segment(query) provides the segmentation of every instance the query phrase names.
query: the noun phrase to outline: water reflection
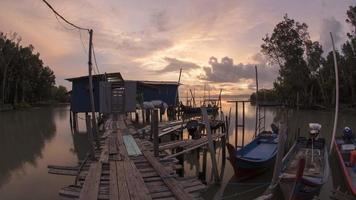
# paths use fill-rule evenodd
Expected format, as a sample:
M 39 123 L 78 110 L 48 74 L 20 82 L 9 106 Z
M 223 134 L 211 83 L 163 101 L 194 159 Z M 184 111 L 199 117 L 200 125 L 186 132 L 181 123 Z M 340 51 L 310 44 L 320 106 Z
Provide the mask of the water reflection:
M 270 170 L 264 175 L 248 181 L 245 185 L 235 179 L 233 169 L 228 161 L 225 167 L 225 174 L 220 188 L 214 185 L 210 187 L 204 196 L 208 199 L 213 199 L 217 197 L 225 197 L 228 199 L 239 199 L 246 200 L 253 199 L 261 195 L 267 187 L 262 185 L 252 185 L 255 183 L 269 183 L 272 177 L 273 169 Z M 288 117 L 287 122 L 288 127 L 287 132 L 288 136 L 286 148 L 290 147 L 293 143 L 298 135 L 304 136 L 308 136 L 308 123 L 319 123 L 322 125 L 321 136 L 325 137 L 329 146 L 331 138 L 333 125 L 334 114 L 330 111 L 300 110 L 288 109 L 287 114 Z M 334 155 L 332 155 L 329 160 L 331 168 L 331 174 L 328 181 L 323 187 L 321 192 L 320 199 L 330 199 L 331 191 L 340 186 L 345 192 L 346 188 Z M 256 122 L 255 113 L 255 107 L 246 103 L 245 113 L 245 144 L 252 140 L 255 133 L 255 126 Z M 340 111 L 339 115 L 337 135 L 340 135 L 344 126 L 348 126 L 356 131 L 356 116 L 351 112 Z M 284 108 L 276 107 L 266 107 L 266 129 L 269 131 L 271 122 L 277 124 L 282 120 Z M 231 117 L 229 133 L 229 142 L 234 145 L 235 141 L 235 104 L 230 104 L 223 101 L 223 110 L 225 114 L 229 113 L 230 107 L 232 112 Z M 202 158 L 200 158 L 200 163 L 194 164 L 192 160 L 196 158 L 196 153 L 185 155 L 186 160 L 184 168 L 186 175 L 196 175 L 197 169 L 201 168 Z M 212 174 L 210 157 L 208 154 L 207 171 L 207 180 L 209 181 Z M 238 145 L 242 144 L 242 132 L 240 128 L 238 138 Z M 219 147 L 216 151 L 217 158 L 222 155 Z M 240 114 L 239 121 L 241 123 L 241 114 L 242 108 L 240 104 L 239 109 Z M 221 158 L 218 163 L 218 167 L 221 168 Z M 282 199 L 282 197 L 277 195 L 277 199 Z M 257 186 L 261 187 L 255 188 Z
M 37 163 L 37 158 L 42 156 L 42 150 L 46 142 L 52 139 L 56 130 L 55 124 L 53 120 L 53 113 L 51 109 L 40 109 L 36 111 L 36 117 L 34 117 L 33 112 L 25 111 L 5 112 L 0 114 L 0 162 L 0 187 L 8 182 L 10 178 L 11 171 L 22 167 L 26 162 L 36 167 Z

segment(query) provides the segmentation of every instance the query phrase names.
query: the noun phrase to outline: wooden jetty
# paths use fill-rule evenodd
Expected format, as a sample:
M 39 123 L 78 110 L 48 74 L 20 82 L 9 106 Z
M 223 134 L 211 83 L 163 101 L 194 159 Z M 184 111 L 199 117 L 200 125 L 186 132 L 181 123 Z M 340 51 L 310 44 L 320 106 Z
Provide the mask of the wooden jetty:
M 178 160 L 174 158 L 169 159 L 163 158 L 167 156 L 163 151 L 158 157 L 154 157 L 153 148 L 153 144 L 151 141 L 137 137 L 138 136 L 136 128 L 125 117 L 121 116 L 111 116 L 105 123 L 105 131 L 100 140 L 100 148 L 95 150 L 95 154 L 94 158 L 90 156 L 77 166 L 73 167 L 49 166 L 49 173 L 76 176 L 76 180 L 74 184 L 61 189 L 59 193 L 62 199 L 72 199 L 89 200 L 106 199 L 110 200 L 125 199 L 167 199 L 177 199 L 181 200 L 192 199 L 203 199 L 200 195 L 206 186 L 199 180 L 195 177 L 178 177 L 174 171 L 182 167 L 178 164 Z

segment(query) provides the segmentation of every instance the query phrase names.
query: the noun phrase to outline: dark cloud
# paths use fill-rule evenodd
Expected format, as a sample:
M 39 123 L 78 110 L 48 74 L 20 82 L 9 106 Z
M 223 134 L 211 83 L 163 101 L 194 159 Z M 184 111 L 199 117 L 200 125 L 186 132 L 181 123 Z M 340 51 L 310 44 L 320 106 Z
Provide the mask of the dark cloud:
M 333 35 L 333 37 L 335 45 L 337 46 L 338 43 L 342 41 L 340 40 L 344 37 L 343 34 L 343 29 L 342 24 L 333 17 L 329 18 L 327 18 L 322 20 L 321 28 L 320 33 L 320 41 L 323 46 L 324 52 L 328 52 L 332 50 L 332 45 L 330 35 L 330 31 Z
M 255 78 L 255 64 L 244 64 L 240 63 L 235 65 L 232 58 L 226 57 L 222 58 L 220 63 L 215 57 L 211 57 L 209 63 L 210 67 L 203 67 L 204 73 L 197 78 L 211 82 L 222 83 L 226 83 L 249 82 L 254 82 Z M 271 86 L 278 74 L 278 68 L 275 66 L 268 66 L 264 63 L 258 62 L 258 68 L 259 80 L 262 86 L 267 86 L 265 87 Z M 254 57 L 255 60 L 264 61 L 264 60 L 261 56 L 256 54 Z
M 180 70 L 181 67 L 183 70 L 184 71 L 189 71 L 191 70 L 200 68 L 200 66 L 192 62 L 179 60 L 175 58 L 165 57 L 164 60 L 168 63 L 163 69 L 156 71 L 161 73 L 164 72 L 164 73 L 169 72 L 175 72 Z
M 168 30 L 168 15 L 166 11 L 158 11 L 160 12 L 156 12 L 152 14 L 151 15 L 151 23 L 156 30 L 160 32 L 163 32 Z

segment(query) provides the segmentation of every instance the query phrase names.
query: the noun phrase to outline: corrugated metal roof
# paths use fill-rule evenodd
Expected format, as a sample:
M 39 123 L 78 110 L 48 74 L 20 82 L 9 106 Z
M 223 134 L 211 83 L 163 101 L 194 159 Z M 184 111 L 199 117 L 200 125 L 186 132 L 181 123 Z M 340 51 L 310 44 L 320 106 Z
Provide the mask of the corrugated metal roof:
M 139 83 L 153 85 L 178 85 L 178 84 L 178 82 L 170 81 L 138 81 Z M 183 85 L 181 84 L 179 84 L 179 85 Z
M 106 76 L 108 79 L 112 79 L 112 78 L 121 80 L 122 81 L 123 79 L 120 73 L 118 72 L 114 73 L 110 73 L 102 74 L 93 75 L 93 79 L 101 78 Z M 88 76 L 81 76 L 79 77 L 69 78 L 65 80 L 70 81 L 71 81 L 71 82 L 75 80 L 86 79 L 88 79 Z

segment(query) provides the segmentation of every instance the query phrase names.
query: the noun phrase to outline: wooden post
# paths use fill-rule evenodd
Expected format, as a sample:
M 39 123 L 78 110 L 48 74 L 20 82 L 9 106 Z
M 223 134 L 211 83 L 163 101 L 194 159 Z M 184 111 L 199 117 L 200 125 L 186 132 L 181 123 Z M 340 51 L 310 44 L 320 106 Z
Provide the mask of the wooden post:
M 149 124 L 150 120 L 150 109 L 147 109 L 145 110 L 146 114 L 146 122 L 148 122 Z
M 92 125 L 93 133 L 96 137 L 97 133 L 97 129 L 98 131 L 97 124 L 95 114 L 95 107 L 94 100 L 93 87 L 92 70 L 92 43 L 93 31 L 91 28 L 89 31 L 89 59 L 88 63 L 89 79 L 89 88 L 90 104 L 92 116 Z
M 91 125 L 89 124 L 90 125 L 89 127 L 87 123 L 86 125 L 86 129 L 87 135 L 91 130 L 88 129 L 92 129 Z M 89 116 L 87 112 L 85 114 L 85 120 L 87 121 Z M 90 120 L 89 121 L 90 123 Z
M 335 47 L 333 37 L 331 31 L 330 34 L 333 47 L 334 66 L 335 74 L 335 111 L 333 129 L 331 141 L 330 148 L 330 154 L 332 153 L 332 149 L 333 149 L 336 132 L 337 126 L 338 117 L 339 103 L 339 86 L 338 71 L 337 60 Z
M 244 146 L 245 132 L 245 103 L 243 100 L 242 105 L 243 105 L 242 110 L 242 126 L 243 124 L 242 133 L 242 149 Z
M 135 113 L 135 122 L 138 123 L 139 121 L 139 116 L 137 110 Z
M 74 132 L 77 133 L 79 132 L 78 121 L 78 114 L 74 112 L 73 113 L 73 124 Z
M 159 156 L 159 138 L 158 121 L 158 109 L 153 109 L 151 113 L 152 113 L 152 123 L 151 132 L 153 132 L 153 136 L 154 152 L 154 156 L 157 157 Z
M 259 128 L 258 123 L 259 125 L 259 108 L 258 93 L 259 89 L 258 80 L 258 70 L 256 65 L 255 67 L 256 83 L 256 98 L 255 102 L 256 108 L 256 115 L 255 130 L 255 137 L 257 136 Z
M 90 115 L 86 115 L 86 120 L 87 132 L 88 130 L 87 135 L 89 140 L 89 144 L 90 156 L 93 160 L 95 157 L 94 145 L 93 136 L 91 124 L 91 117 Z
M 141 108 L 142 120 L 142 124 L 145 124 L 145 112 L 144 108 Z
M 280 131 L 281 129 L 279 136 L 278 148 L 277 155 L 275 163 L 274 171 L 273 176 L 271 183 L 269 187 L 271 189 L 275 188 L 278 182 L 279 176 L 280 171 L 282 166 L 282 162 L 284 154 L 284 148 L 286 140 L 286 131 L 287 129 L 286 124 L 285 122 L 281 122 L 280 125 Z M 285 115 L 284 113 L 283 117 L 287 117 L 286 113 Z M 287 119 L 283 119 L 281 120 L 285 120 Z M 287 111 L 282 111 L 285 112 Z
M 203 182 L 206 182 L 206 177 L 207 161 L 207 148 L 204 147 L 203 150 L 203 159 L 202 170 L 202 174 L 201 178 Z
M 235 148 L 237 148 L 238 142 L 238 103 L 236 100 L 235 107 L 236 105 L 235 112 Z
M 209 151 L 211 156 L 213 173 L 214 173 L 214 177 L 215 183 L 219 183 L 220 182 L 220 178 L 218 172 L 217 166 L 216 155 L 213 143 L 212 134 L 209 120 L 206 107 L 203 106 L 201 109 L 203 118 L 203 123 L 204 121 L 205 128 L 207 132 L 208 141 Z

